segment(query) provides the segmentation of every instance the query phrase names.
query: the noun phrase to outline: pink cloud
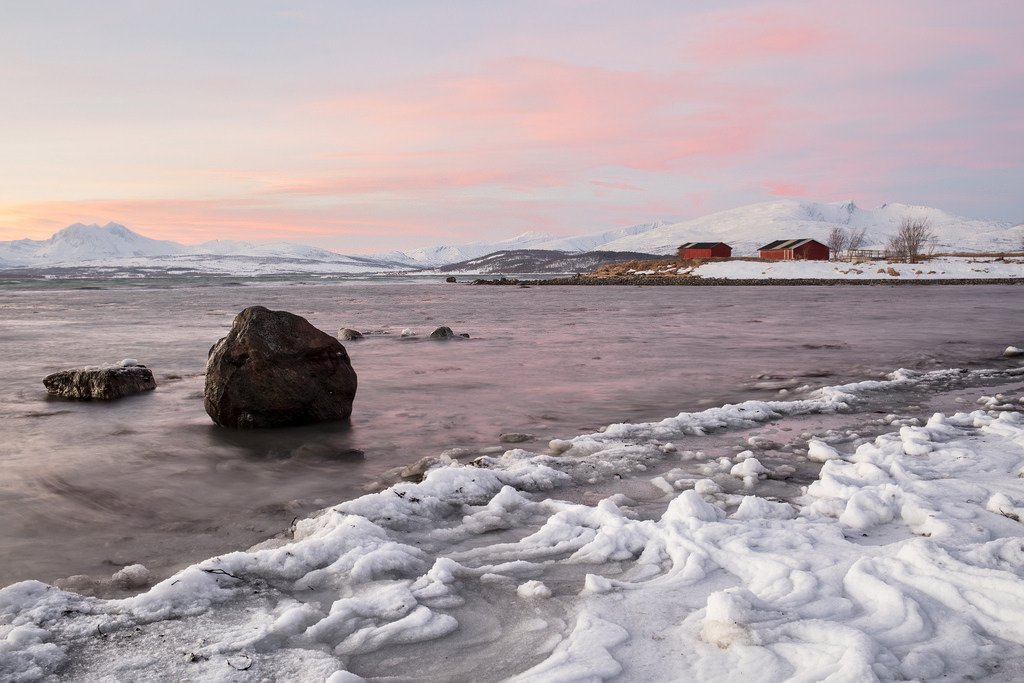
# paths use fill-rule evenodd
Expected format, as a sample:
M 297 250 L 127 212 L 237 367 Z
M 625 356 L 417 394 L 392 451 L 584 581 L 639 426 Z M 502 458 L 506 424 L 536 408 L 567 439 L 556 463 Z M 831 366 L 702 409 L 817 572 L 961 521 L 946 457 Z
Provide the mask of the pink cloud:
M 610 182 L 598 180 L 591 180 L 590 184 L 600 188 L 613 190 L 636 191 L 643 191 L 643 188 L 633 184 L 618 182 Z
M 808 195 L 807 188 L 805 185 L 780 181 L 766 181 L 764 185 L 769 194 L 774 196 L 793 197 L 805 197 Z
M 700 36 L 687 44 L 683 54 L 704 63 L 721 64 L 775 58 L 803 58 L 809 55 L 822 52 L 844 41 L 845 36 L 838 31 L 818 25 L 795 13 L 788 14 L 780 11 L 740 10 L 714 15 L 708 25 L 702 27 Z
M 336 149 L 320 154 L 326 169 L 319 178 L 280 185 L 276 191 L 323 193 L 361 191 L 412 192 L 486 186 L 519 192 L 587 183 L 586 176 L 599 167 L 665 172 L 699 162 L 703 167 L 720 167 L 743 154 L 753 152 L 777 119 L 774 89 L 754 85 L 722 86 L 692 72 L 676 71 L 661 74 L 619 70 L 547 60 L 521 58 L 497 60 L 476 73 L 451 75 L 318 101 L 309 111 L 323 120 Z

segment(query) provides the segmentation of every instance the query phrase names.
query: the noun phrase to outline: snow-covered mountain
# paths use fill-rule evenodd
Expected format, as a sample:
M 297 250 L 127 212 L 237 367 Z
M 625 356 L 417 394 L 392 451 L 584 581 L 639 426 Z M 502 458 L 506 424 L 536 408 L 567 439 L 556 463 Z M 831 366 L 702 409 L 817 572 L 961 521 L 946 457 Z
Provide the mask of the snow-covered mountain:
M 465 261 L 496 252 L 529 249 L 548 249 L 544 245 L 560 239 L 555 236 L 545 233 L 530 231 L 499 241 L 479 241 L 458 245 L 442 245 L 406 251 L 396 251 L 372 255 L 378 260 L 399 262 L 418 267 L 432 267 Z
M 377 259 L 406 263 L 417 268 L 430 268 L 469 261 L 492 253 L 528 250 L 559 251 L 576 253 L 604 250 L 603 245 L 623 238 L 650 230 L 663 224 L 656 223 L 639 225 L 570 237 L 560 237 L 532 230 L 501 241 L 480 241 L 458 245 L 443 245 L 406 251 L 396 251 L 373 255 Z
M 112 223 L 102 226 L 76 223 L 61 230 L 46 240 L 19 240 L 0 243 L 0 267 L 41 269 L 54 268 L 85 268 L 115 270 L 161 270 L 175 272 L 225 273 L 236 274 L 268 274 L 277 272 L 358 273 L 399 270 L 404 268 L 403 264 L 356 256 L 349 256 L 301 244 L 215 240 L 195 245 L 187 245 L 145 237 L 121 225 Z
M 643 224 L 614 230 L 560 238 L 528 233 L 500 242 L 482 242 L 392 253 L 376 256 L 428 268 L 479 257 L 493 252 L 520 249 L 556 250 L 572 252 L 601 251 L 624 251 L 672 255 L 680 244 L 689 241 L 723 241 L 732 245 L 734 256 L 755 255 L 757 248 L 775 239 L 809 237 L 825 242 L 831 229 L 836 225 L 852 229 L 866 229 L 866 248 L 882 247 L 905 217 L 926 218 L 938 241 L 936 247 L 941 251 L 1000 251 L 1020 249 L 1020 240 L 1024 227 L 1005 222 L 967 219 L 934 208 L 892 203 L 873 209 L 861 208 L 851 201 L 826 203 L 785 199 L 745 206 L 679 222 Z
M 11 242 L 0 242 L 0 259 L 15 263 L 31 261 L 45 261 L 56 262 L 151 256 L 165 256 L 183 253 L 186 247 L 174 242 L 152 239 L 134 232 L 120 224 L 110 223 L 103 226 L 75 223 L 61 230 L 46 240 L 36 240 L 24 239 Z

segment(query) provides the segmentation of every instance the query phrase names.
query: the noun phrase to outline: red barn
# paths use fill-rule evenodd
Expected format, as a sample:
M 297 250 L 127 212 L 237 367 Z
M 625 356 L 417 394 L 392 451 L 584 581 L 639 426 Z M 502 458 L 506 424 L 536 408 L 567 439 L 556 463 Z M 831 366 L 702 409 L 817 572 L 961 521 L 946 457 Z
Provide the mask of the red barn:
M 759 258 L 777 260 L 829 260 L 829 249 L 826 245 L 809 238 L 801 239 L 789 239 L 777 240 L 759 248 Z
M 682 259 L 704 258 L 721 257 L 726 258 L 731 257 L 732 248 L 727 244 L 720 242 L 689 242 L 678 247 L 678 257 Z

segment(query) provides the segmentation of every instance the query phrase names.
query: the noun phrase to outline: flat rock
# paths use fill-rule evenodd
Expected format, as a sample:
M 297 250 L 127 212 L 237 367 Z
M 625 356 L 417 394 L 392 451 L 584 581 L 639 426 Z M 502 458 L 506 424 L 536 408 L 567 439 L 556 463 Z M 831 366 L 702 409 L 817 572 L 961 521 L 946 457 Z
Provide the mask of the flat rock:
M 127 359 L 117 364 L 105 366 L 95 366 L 67 369 L 48 375 L 42 381 L 49 394 L 66 398 L 110 400 L 155 389 L 156 385 L 152 370 L 132 359 Z
M 272 311 L 260 305 L 245 309 L 235 317 L 230 333 L 212 347 L 208 358 L 204 396 L 206 410 L 216 424 L 227 427 L 248 428 L 279 427 L 347 419 L 351 414 L 357 386 L 357 377 L 344 346 L 334 337 L 318 329 L 300 316 L 284 311 Z
M 499 442 L 504 443 L 520 443 L 532 440 L 535 436 L 533 434 L 521 433 L 501 433 L 498 438 Z

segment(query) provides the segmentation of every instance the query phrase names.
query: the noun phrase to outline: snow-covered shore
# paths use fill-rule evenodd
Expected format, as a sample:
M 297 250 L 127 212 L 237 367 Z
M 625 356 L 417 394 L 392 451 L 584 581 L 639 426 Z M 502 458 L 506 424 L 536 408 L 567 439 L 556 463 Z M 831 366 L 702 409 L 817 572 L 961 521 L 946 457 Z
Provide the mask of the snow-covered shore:
M 782 463 L 749 450 L 718 458 L 675 446 L 673 440 L 753 427 L 801 415 L 833 415 L 855 410 L 885 392 L 938 388 L 968 376 L 1015 384 L 1024 379 L 1024 367 L 997 371 L 894 372 L 888 379 L 822 388 L 797 401 L 753 401 L 679 415 L 656 423 L 611 425 L 601 432 L 552 442 L 548 454 L 515 449 L 466 464 L 443 462 L 418 483 L 405 483 L 338 505 L 295 525 L 293 536 L 198 563 L 135 597 L 113 601 L 84 597 L 29 580 L 0 590 L 0 678 L 27 681 L 57 675 L 79 680 L 349 680 L 387 676 L 389 680 L 701 680 L 1006 679 L 1024 674 L 1024 404 L 1019 393 L 981 398 L 981 409 L 915 420 L 888 416 L 893 430 L 857 445 L 814 433 Z M 620 481 L 643 481 L 659 495 L 645 501 L 618 492 L 591 503 L 558 501 L 559 492 Z M 820 472 L 798 497 L 781 501 L 766 485 L 822 463 Z
M 713 279 L 764 280 L 818 279 L 825 280 L 975 280 L 999 278 L 1024 278 L 1024 256 L 995 257 L 991 256 L 948 256 L 928 259 L 916 264 L 890 262 L 883 260 L 854 263 L 843 261 L 791 261 L 733 260 L 704 262 L 694 266 L 668 267 L 658 271 L 632 271 L 636 275 L 670 274 Z

